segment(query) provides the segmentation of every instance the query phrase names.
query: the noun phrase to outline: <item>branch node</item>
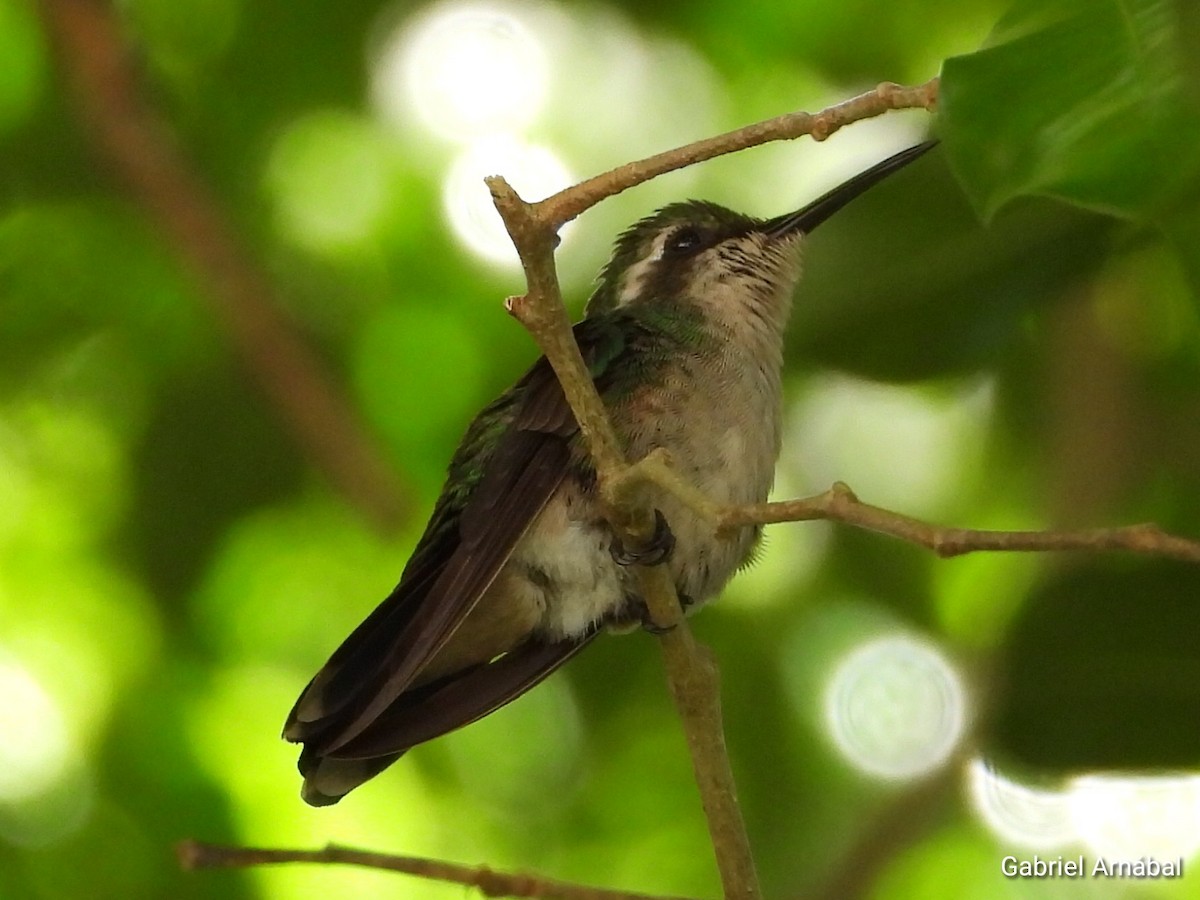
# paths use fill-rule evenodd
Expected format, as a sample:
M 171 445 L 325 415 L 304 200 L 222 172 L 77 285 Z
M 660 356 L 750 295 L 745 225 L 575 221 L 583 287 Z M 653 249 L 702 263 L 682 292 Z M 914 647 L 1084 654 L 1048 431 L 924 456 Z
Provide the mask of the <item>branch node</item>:
M 836 131 L 839 127 L 826 115 L 823 113 L 812 116 L 810 134 L 813 140 L 819 143 L 824 141 Z
M 176 844 L 176 856 L 181 869 L 185 871 L 194 871 L 203 867 L 204 859 L 204 845 L 192 839 L 185 839 Z
M 924 108 L 929 111 L 935 110 L 937 106 L 940 94 L 940 80 L 935 78 L 926 83 L 920 90 L 923 96 Z
M 831 487 L 829 492 L 832 498 L 835 502 L 849 504 L 855 504 L 860 502 L 858 497 L 847 483 L 840 481 L 836 481 Z
M 893 105 L 896 95 L 903 89 L 900 85 L 894 82 L 886 81 L 878 84 L 875 90 L 876 95 L 890 107 Z
M 484 183 L 489 188 L 494 204 L 498 207 L 502 206 L 510 208 L 517 206 L 529 206 L 512 187 L 502 175 L 484 176 Z
M 504 310 L 511 316 L 521 322 L 524 323 L 528 314 L 528 294 L 513 295 L 506 298 L 504 302 Z

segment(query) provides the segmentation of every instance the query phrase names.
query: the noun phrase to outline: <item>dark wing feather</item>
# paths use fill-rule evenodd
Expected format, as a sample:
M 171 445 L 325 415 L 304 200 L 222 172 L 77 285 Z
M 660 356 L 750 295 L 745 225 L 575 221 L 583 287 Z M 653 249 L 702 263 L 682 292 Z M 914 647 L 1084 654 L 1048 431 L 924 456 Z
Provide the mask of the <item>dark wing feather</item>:
M 355 704 L 356 713 L 322 741 L 327 753 L 334 751 L 358 735 L 392 704 L 410 685 L 446 641 L 491 584 L 512 551 L 566 474 L 569 451 L 564 441 L 552 437 L 520 433 L 505 454 L 505 462 L 513 471 L 489 472 L 464 510 L 460 526 L 460 543 L 437 578 L 374 666 L 383 677 L 375 681 L 365 704 Z M 472 529 L 466 525 L 477 522 L 482 524 Z
M 556 435 L 509 431 L 494 454 L 496 465 L 490 467 L 460 511 L 450 516 L 435 517 L 395 590 L 343 643 L 297 701 L 284 732 L 289 739 L 312 742 L 326 753 L 357 735 L 410 685 L 416 676 L 442 646 L 492 582 L 514 547 L 565 476 L 570 453 L 564 439 Z M 471 522 L 492 523 L 491 527 L 464 527 Z
M 406 693 L 354 740 L 348 742 L 332 755 L 337 758 L 371 758 L 400 752 L 482 718 L 519 696 L 548 676 L 590 643 L 598 632 L 594 629 L 577 640 L 546 642 L 534 639 L 487 664 L 476 666 L 449 677 Z

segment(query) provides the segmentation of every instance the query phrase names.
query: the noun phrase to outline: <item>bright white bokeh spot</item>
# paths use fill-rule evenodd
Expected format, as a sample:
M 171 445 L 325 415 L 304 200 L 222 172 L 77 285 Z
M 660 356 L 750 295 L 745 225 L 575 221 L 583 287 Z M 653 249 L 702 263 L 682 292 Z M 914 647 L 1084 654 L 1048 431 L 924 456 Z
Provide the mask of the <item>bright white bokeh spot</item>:
M 501 174 L 524 199 L 531 200 L 541 199 L 570 185 L 573 179 L 565 164 L 554 152 L 544 147 L 527 143 L 509 135 L 498 135 L 474 143 L 458 156 L 446 178 L 443 191 L 443 202 L 453 231 L 474 252 L 487 259 L 517 266 L 518 257 L 483 179 L 490 175 Z M 565 241 L 570 226 L 559 231 Z
M 1024 847 L 1043 850 L 1059 848 L 1073 841 L 1076 836 L 1070 801 L 1065 791 L 1029 787 L 1004 776 L 979 757 L 969 763 L 967 771 L 969 795 L 977 813 L 990 830 L 1005 842 Z
M 413 15 L 410 7 L 394 2 L 380 15 L 369 49 L 372 110 L 400 146 L 403 164 L 442 182 L 453 230 L 476 253 L 490 260 L 516 263 L 516 255 L 477 176 L 503 174 L 528 200 L 543 197 L 572 183 L 558 159 L 563 156 L 591 171 L 604 171 L 617 161 L 644 156 L 719 129 L 726 100 L 724 82 L 705 58 L 685 42 L 647 35 L 626 16 L 608 6 L 569 6 L 544 0 L 442 0 Z M 571 294 L 591 280 L 612 237 L 635 219 L 668 202 L 703 194 L 701 172 L 693 167 L 650 182 L 632 195 L 601 206 L 581 226 L 590 237 L 585 246 L 560 258 L 560 277 Z M 506 158 L 495 157 L 476 166 L 489 139 L 515 144 L 545 141 L 550 134 L 553 149 L 522 154 L 526 175 L 513 171 Z M 464 152 L 458 157 L 447 151 L 446 140 Z M 447 185 L 447 159 L 457 160 Z M 546 185 L 521 185 L 533 175 Z
M 1001 841 L 1041 850 L 1061 849 L 1081 844 L 1098 857 L 1113 860 L 1135 860 L 1146 856 L 1162 860 L 1193 857 L 1200 848 L 1200 774 L 1149 775 L 1093 774 L 1074 777 L 1058 789 L 1032 788 L 1005 776 L 978 758 L 967 767 L 970 797 L 980 818 Z
M 804 460 L 808 491 L 816 492 L 839 480 L 847 482 L 861 496 L 876 504 L 920 514 L 936 513 L 961 493 L 963 481 L 976 472 L 994 402 L 994 384 L 989 380 L 972 381 L 950 392 L 884 384 L 838 374 L 817 376 L 790 415 L 790 443 L 797 458 Z
M 824 722 L 837 748 L 852 766 L 875 777 L 898 780 L 916 778 L 932 771 L 945 762 L 961 738 L 967 718 L 966 695 L 958 673 L 937 648 L 926 641 L 902 634 L 873 639 L 860 645 L 838 662 L 823 694 Z
M 497 4 L 451 2 L 436 5 L 419 18 L 386 36 L 374 61 L 372 81 L 374 101 L 386 119 L 401 125 L 409 120 L 409 108 L 432 132 L 455 141 L 468 141 L 490 133 L 521 130 L 533 122 L 545 103 L 549 74 L 544 43 L 528 25 L 519 7 Z
M 5 700 L 0 705 L 0 803 L 21 801 L 43 793 L 54 786 L 67 772 L 71 748 L 63 716 L 55 702 L 38 681 L 22 666 L 10 658 L 0 656 L 0 696 Z
M 1089 775 L 1075 778 L 1070 782 L 1067 792 L 1071 817 L 1078 838 L 1098 855 L 1111 859 L 1133 859 L 1149 856 L 1162 860 L 1178 857 L 1191 857 L 1200 847 L 1200 775 L 1131 776 L 1127 775 Z

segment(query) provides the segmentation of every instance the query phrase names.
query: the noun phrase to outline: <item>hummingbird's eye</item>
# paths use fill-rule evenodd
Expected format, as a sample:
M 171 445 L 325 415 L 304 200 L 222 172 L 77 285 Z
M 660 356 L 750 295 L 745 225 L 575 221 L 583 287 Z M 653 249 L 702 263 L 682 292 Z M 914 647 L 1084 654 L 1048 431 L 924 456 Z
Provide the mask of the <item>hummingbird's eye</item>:
M 664 246 L 664 255 L 674 257 L 686 256 L 700 248 L 702 243 L 702 238 L 698 230 L 691 226 L 683 226 L 669 236 Z

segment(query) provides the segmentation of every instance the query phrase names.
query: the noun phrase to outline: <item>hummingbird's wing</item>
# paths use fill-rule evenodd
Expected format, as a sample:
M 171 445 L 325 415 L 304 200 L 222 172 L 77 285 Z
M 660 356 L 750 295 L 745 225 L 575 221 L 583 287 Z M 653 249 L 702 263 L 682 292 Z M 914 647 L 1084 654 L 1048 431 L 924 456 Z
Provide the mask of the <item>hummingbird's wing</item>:
M 594 627 L 579 639 L 550 642 L 534 638 L 490 662 L 470 667 L 438 681 L 406 692 L 356 738 L 339 748 L 336 757 L 351 759 L 373 758 L 397 753 L 480 719 L 532 688 L 585 647 L 600 631 Z
M 570 453 L 565 438 L 552 432 L 519 431 L 516 423 L 528 415 L 521 408 L 500 412 L 508 427 L 490 454 L 485 448 L 472 453 L 480 442 L 469 433 L 465 456 L 487 454 L 485 459 L 456 460 L 448 486 L 397 587 L 344 642 L 312 681 L 294 707 L 285 733 L 288 738 L 314 741 L 327 752 L 352 739 L 383 712 L 414 681 L 495 578 L 513 548 L 565 476 Z M 535 370 L 527 380 L 533 399 L 553 386 Z M 461 484 L 453 472 L 455 468 L 480 471 L 475 484 Z
M 447 485 L 397 587 L 341 645 L 300 696 L 285 725 L 284 737 L 306 744 L 301 760 L 302 770 L 329 756 L 340 757 L 327 762 L 368 763 L 362 757 L 391 756 L 371 760 L 373 772 L 360 765 L 356 784 L 379 771 L 407 748 L 485 715 L 537 684 L 592 638 L 549 643 L 532 640 L 490 662 L 474 666 L 430 684 L 421 684 L 421 673 L 489 587 L 516 546 L 573 466 L 587 466 L 576 447 L 578 426 L 552 370 L 543 357 L 514 388 L 477 416 L 451 463 Z M 632 350 L 637 322 L 624 313 L 583 320 L 574 330 L 585 359 L 602 392 L 620 366 L 610 365 Z

